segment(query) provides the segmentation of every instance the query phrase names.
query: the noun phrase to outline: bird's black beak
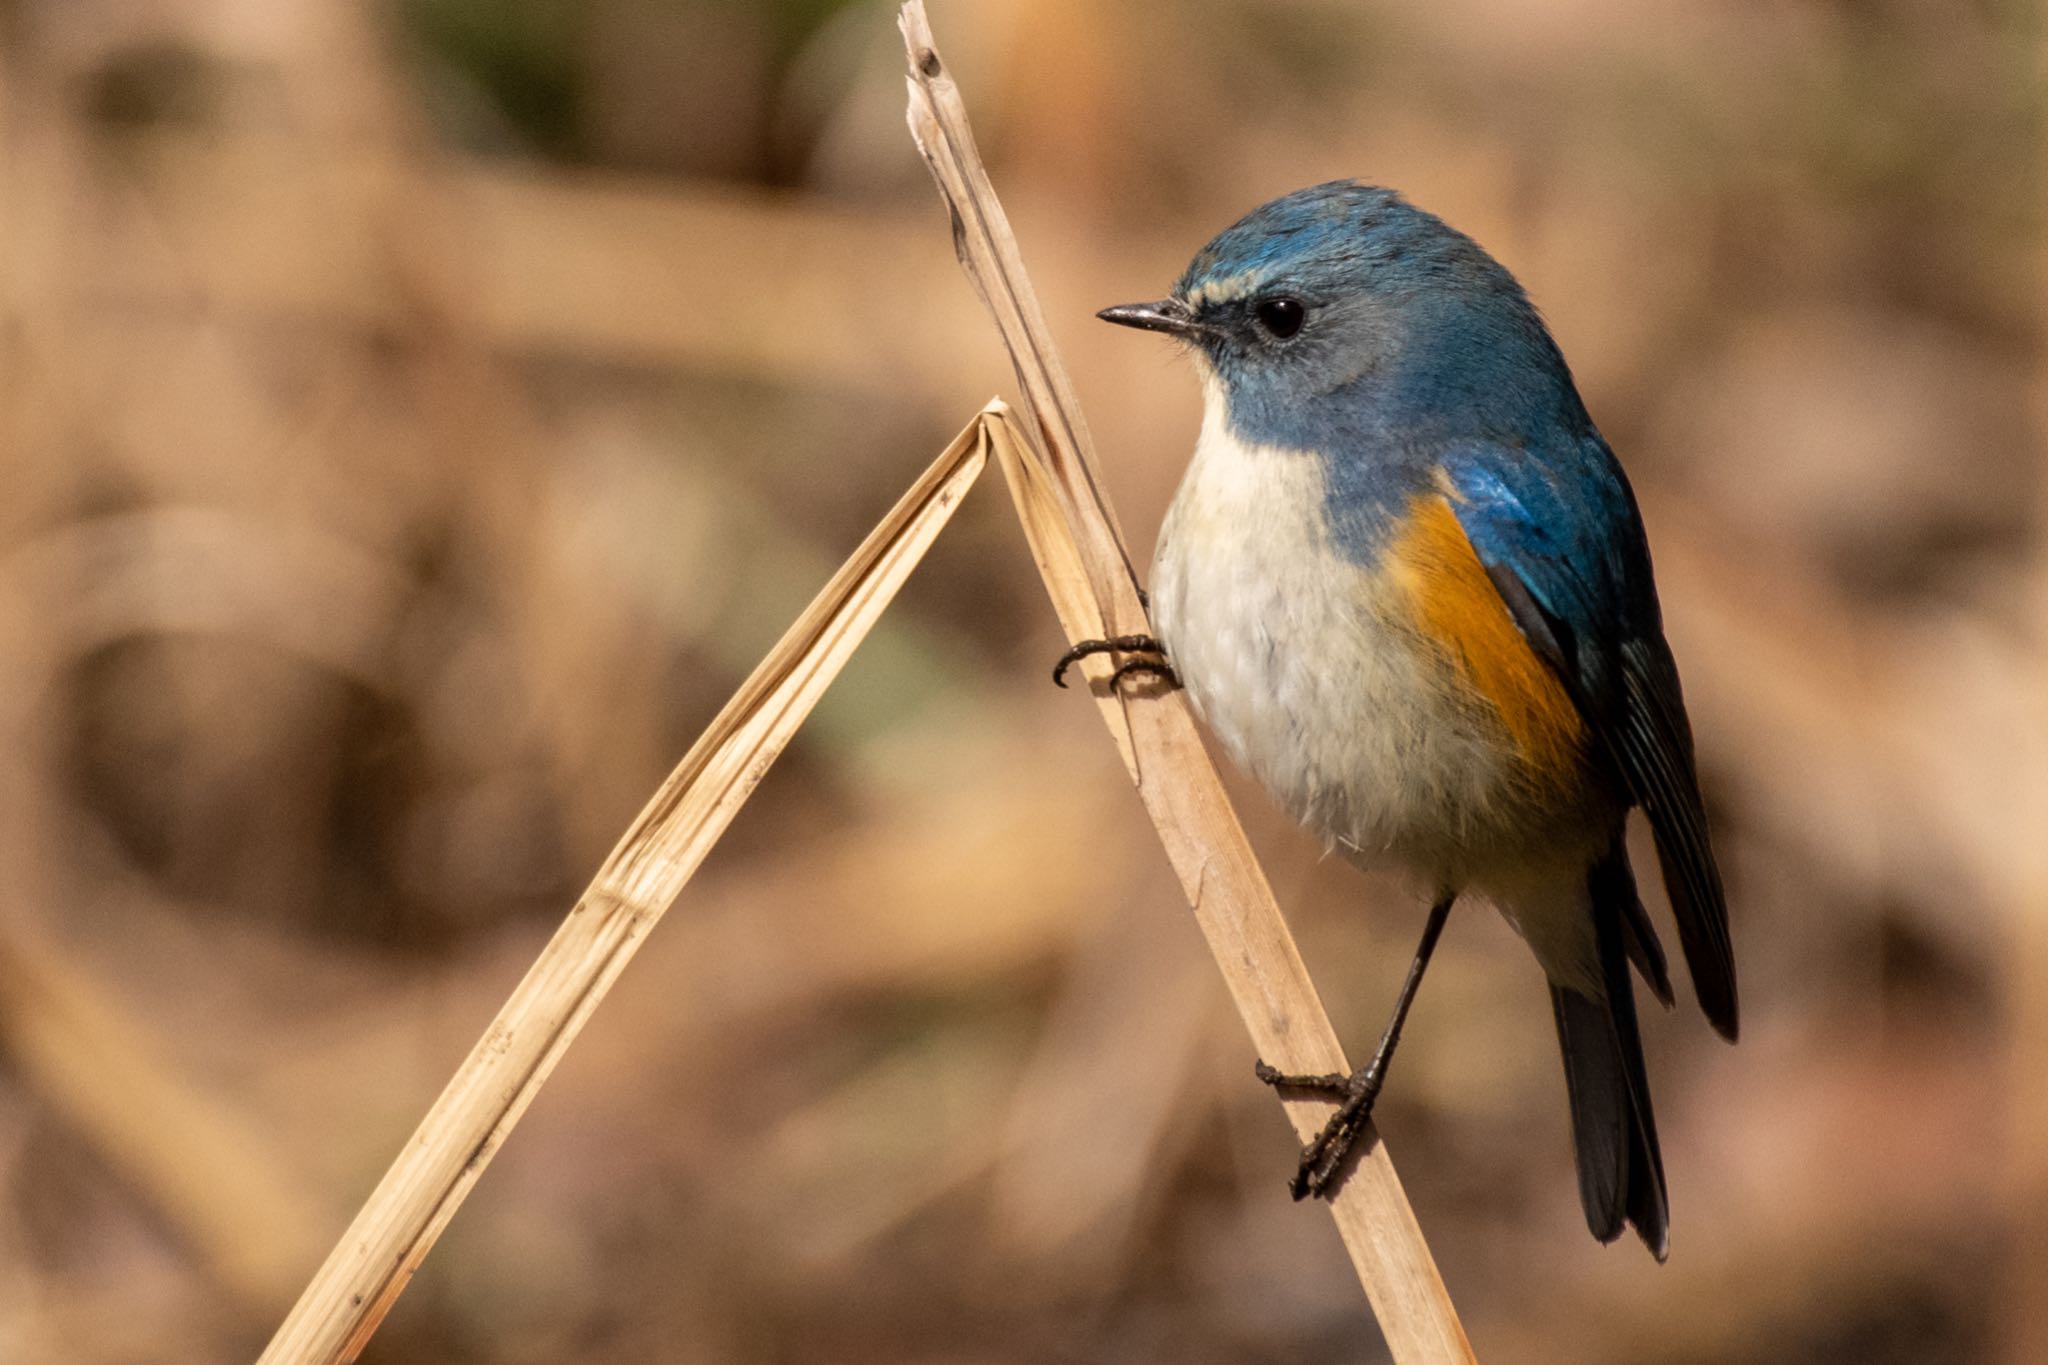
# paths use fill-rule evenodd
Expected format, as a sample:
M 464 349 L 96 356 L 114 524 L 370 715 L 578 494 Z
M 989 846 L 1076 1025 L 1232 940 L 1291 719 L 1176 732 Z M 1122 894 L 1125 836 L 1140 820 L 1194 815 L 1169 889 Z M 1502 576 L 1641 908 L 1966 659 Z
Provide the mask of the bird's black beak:
M 1102 320 L 1119 325 L 1161 332 L 1183 337 L 1191 337 L 1207 330 L 1188 305 L 1177 298 L 1171 297 L 1154 302 L 1121 305 L 1103 309 L 1096 315 Z

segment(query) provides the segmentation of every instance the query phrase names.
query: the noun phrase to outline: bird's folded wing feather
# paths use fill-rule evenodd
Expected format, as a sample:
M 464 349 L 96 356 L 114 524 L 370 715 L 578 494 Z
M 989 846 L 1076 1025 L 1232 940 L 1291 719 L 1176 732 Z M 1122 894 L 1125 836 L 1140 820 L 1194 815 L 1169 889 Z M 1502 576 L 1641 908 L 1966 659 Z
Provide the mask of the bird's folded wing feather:
M 1640 517 L 1625 478 L 1604 443 L 1591 434 L 1562 450 L 1534 453 L 1489 445 L 1464 445 L 1445 451 L 1442 466 L 1456 516 L 1517 624 L 1538 654 L 1557 671 L 1630 798 L 1644 808 L 1652 826 L 1685 957 L 1703 1010 L 1718 1031 L 1732 1040 L 1738 1023 L 1735 975 L 1723 891 L 1707 830 L 1677 670 L 1663 634 Z

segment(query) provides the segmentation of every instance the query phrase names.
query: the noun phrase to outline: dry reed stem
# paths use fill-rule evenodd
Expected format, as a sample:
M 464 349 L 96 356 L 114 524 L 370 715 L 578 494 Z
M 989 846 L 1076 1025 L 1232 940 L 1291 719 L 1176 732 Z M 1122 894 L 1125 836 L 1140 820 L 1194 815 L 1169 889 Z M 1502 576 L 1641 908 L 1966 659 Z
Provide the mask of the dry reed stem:
M 490 1159 L 632 956 L 923 556 L 987 462 L 985 419 L 976 418 L 921 476 L 769 653 L 647 804 L 418 1128 L 270 1342 L 262 1365 L 353 1360 L 366 1344 Z
M 910 59 L 908 124 L 952 214 L 956 251 L 1000 329 L 1043 444 L 1044 457 L 1006 411 L 992 411 L 989 428 L 1034 555 L 1064 627 L 1073 640 L 1143 631 L 1146 622 L 1127 552 L 1097 478 L 1087 431 L 1004 215 L 982 168 L 959 95 L 936 51 L 921 0 L 908 0 L 899 15 Z M 1349 1071 L 1341 1047 L 1180 694 L 1152 695 L 1128 704 L 1102 684 L 1108 665 L 1098 657 L 1087 670 L 1094 693 L 1259 1054 L 1288 1072 Z M 1471 1349 L 1383 1144 L 1369 1129 L 1355 1170 L 1329 1207 L 1395 1359 L 1403 1363 L 1471 1360 Z M 1288 1115 L 1304 1139 L 1321 1127 L 1328 1107 L 1307 1100 L 1287 1102 Z

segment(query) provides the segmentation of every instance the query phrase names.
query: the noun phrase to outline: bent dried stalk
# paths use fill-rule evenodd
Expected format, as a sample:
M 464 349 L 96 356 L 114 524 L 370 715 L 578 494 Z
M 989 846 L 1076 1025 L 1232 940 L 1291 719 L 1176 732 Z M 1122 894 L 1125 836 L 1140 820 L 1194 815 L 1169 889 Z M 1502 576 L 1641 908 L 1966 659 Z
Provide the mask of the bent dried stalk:
M 764 659 L 648 803 L 422 1122 L 269 1343 L 260 1365 L 352 1361 L 368 1341 L 496 1151 L 633 955 L 921 559 L 985 466 L 989 443 L 979 417 L 928 468 Z

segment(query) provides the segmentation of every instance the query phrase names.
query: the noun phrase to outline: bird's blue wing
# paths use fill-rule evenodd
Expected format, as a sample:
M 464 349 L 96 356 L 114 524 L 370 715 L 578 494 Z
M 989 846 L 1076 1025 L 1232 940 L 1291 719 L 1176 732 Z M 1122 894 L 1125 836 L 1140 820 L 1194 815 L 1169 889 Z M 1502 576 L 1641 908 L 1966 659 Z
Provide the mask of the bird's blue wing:
M 1559 450 L 1534 453 L 1490 445 L 1464 445 L 1446 451 L 1442 463 L 1455 513 L 1524 636 L 1557 673 L 1583 714 L 1609 768 L 1651 823 L 1685 955 L 1701 1006 L 1718 1031 L 1732 1039 L 1738 1030 L 1735 975 L 1722 885 L 1710 844 L 1676 666 L 1663 635 L 1647 546 L 1634 497 L 1619 466 L 1598 435 L 1588 435 Z

